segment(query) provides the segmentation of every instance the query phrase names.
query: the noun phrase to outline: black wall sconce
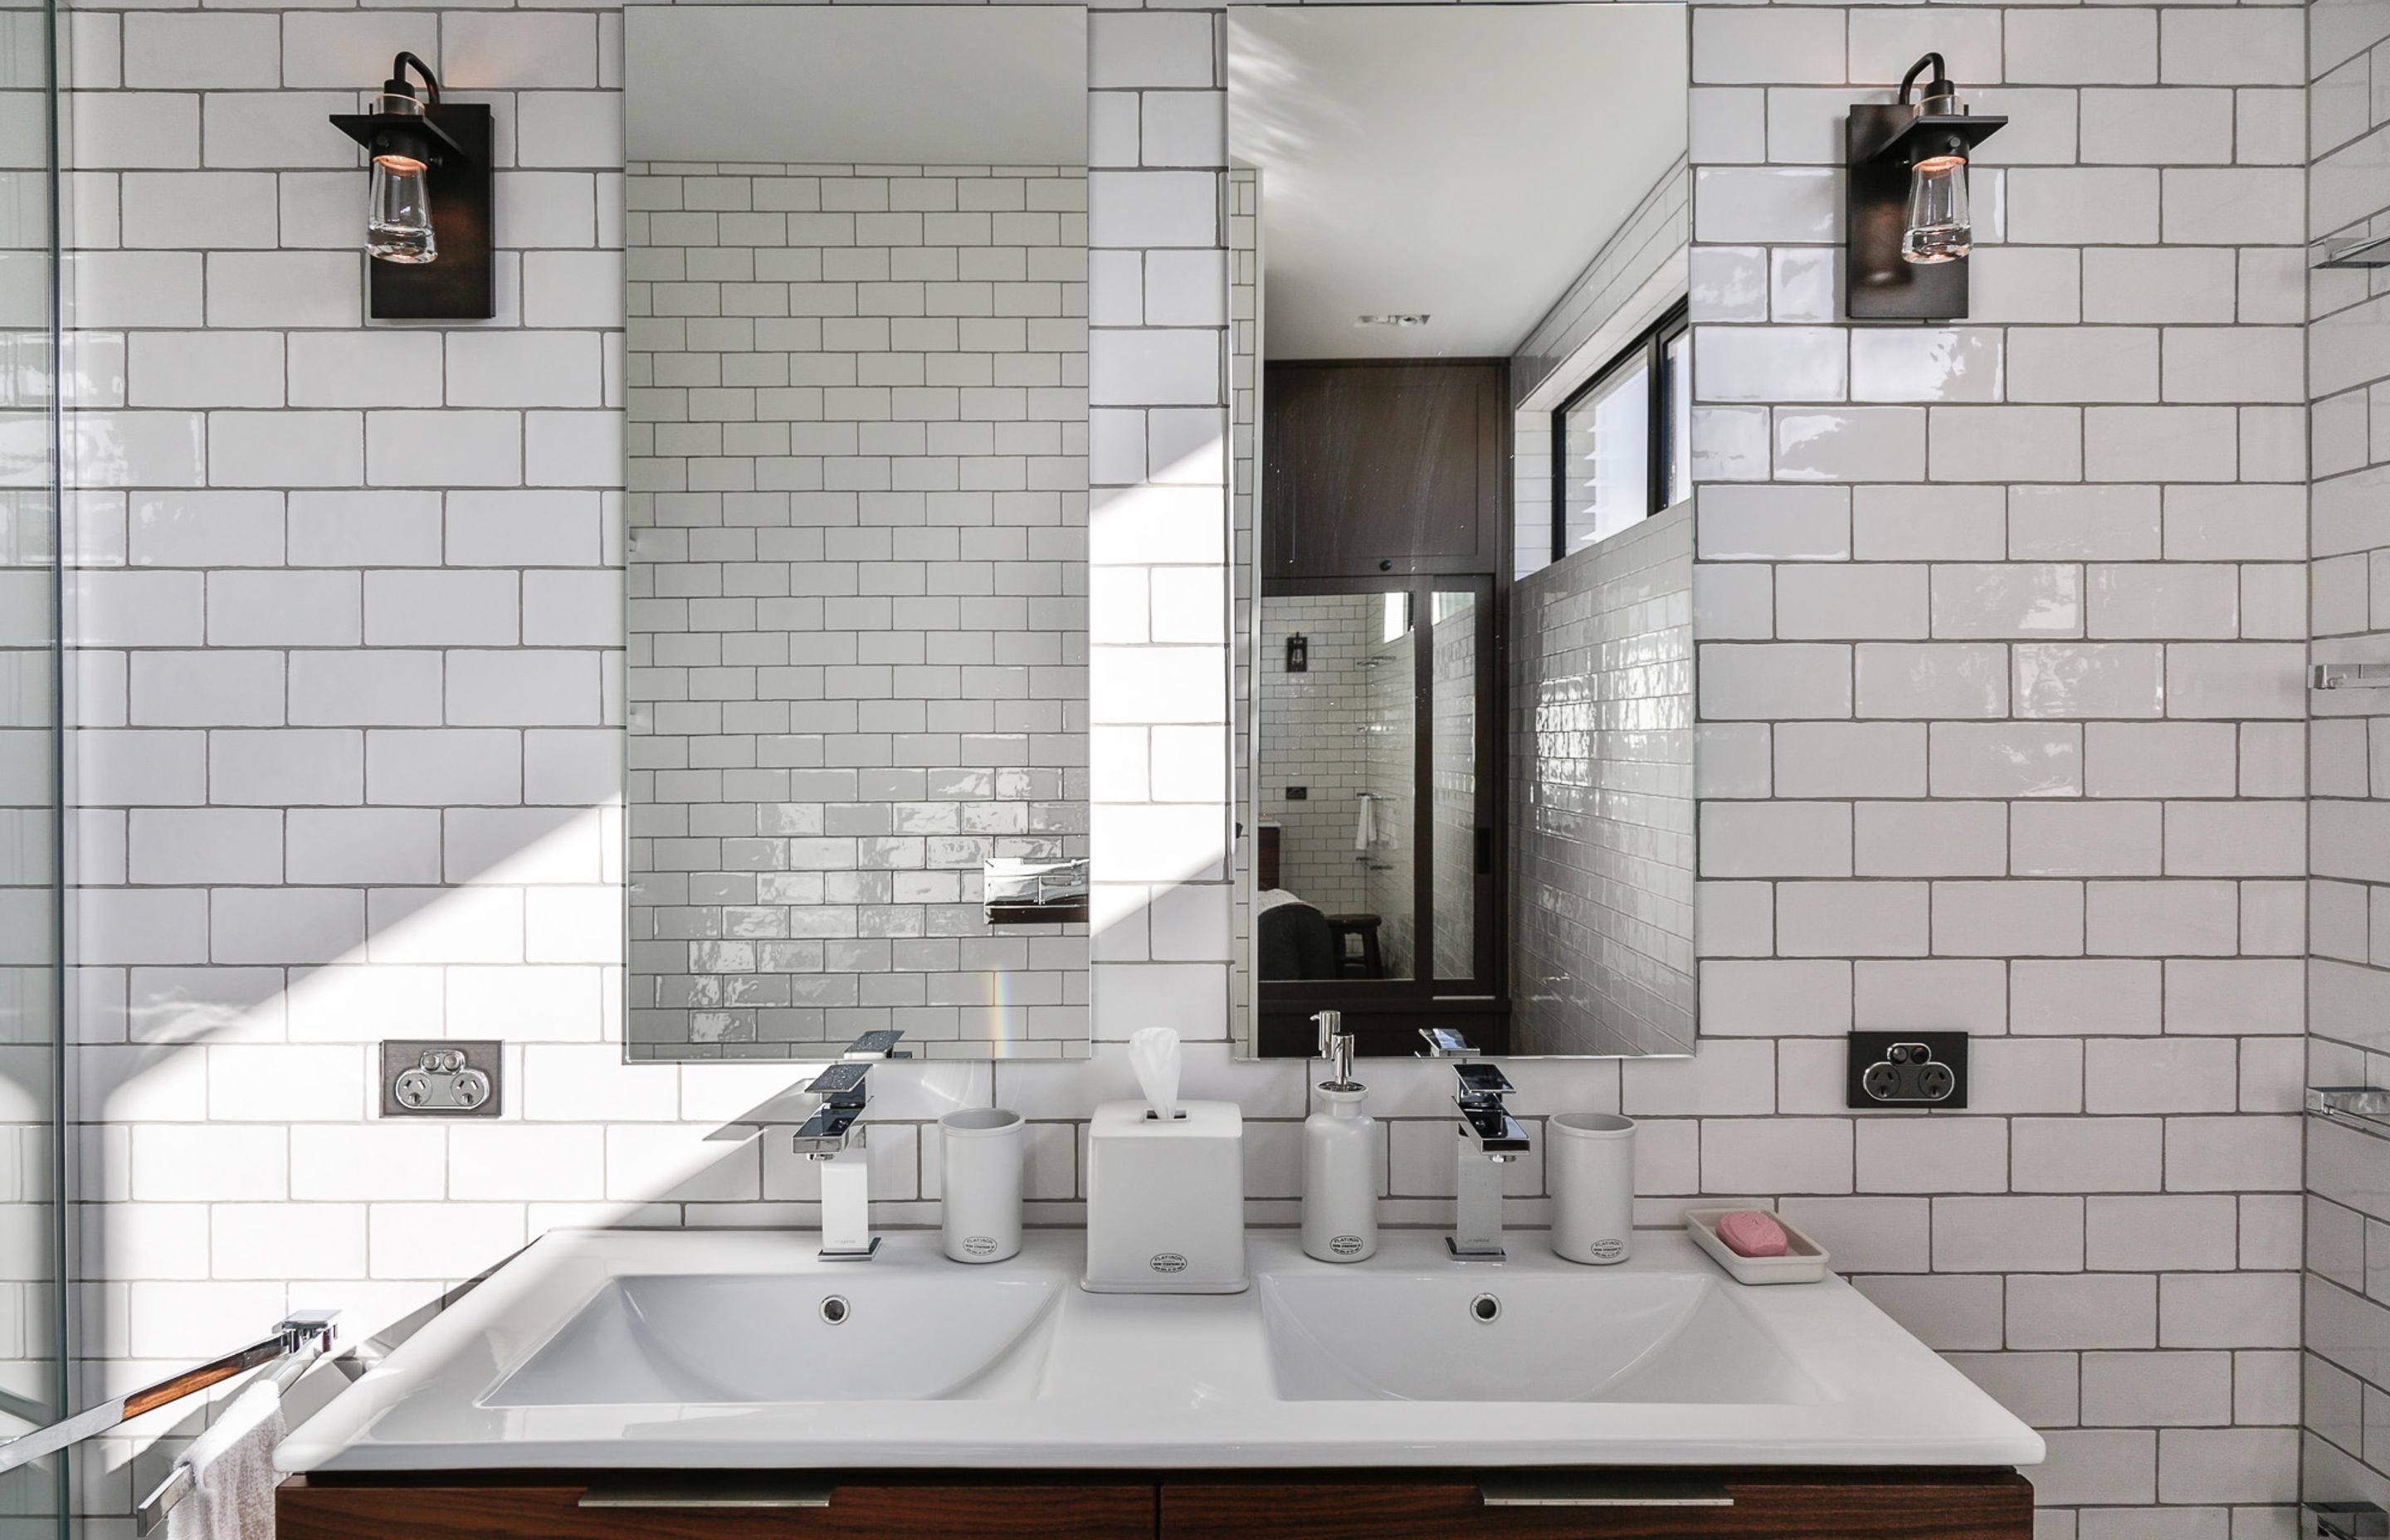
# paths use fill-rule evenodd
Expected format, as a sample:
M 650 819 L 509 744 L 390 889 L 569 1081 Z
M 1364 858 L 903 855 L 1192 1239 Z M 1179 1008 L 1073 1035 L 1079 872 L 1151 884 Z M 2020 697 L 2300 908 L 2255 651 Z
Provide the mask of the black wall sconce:
M 446 104 L 432 71 L 412 53 L 401 52 L 370 113 L 332 115 L 329 122 L 367 149 L 373 160 L 365 245 L 368 259 L 368 314 L 373 319 L 408 320 L 486 319 L 495 313 L 492 254 L 492 115 L 488 106 Z M 420 99 L 405 78 L 410 70 L 422 80 L 425 94 Z
M 1308 637 L 1301 633 L 1288 635 L 1285 648 L 1285 672 L 1291 674 L 1307 672 L 1308 662 Z
M 1929 52 L 1905 74 L 1894 104 L 1857 104 L 1848 116 L 1846 129 L 1847 178 L 1845 310 L 1851 319 L 1946 320 L 1965 317 L 1968 310 L 1968 261 L 1972 242 L 1967 165 L 1975 147 L 2008 122 L 2004 116 L 1972 116 L 1946 75 L 1942 56 Z M 1914 102 L 1910 93 L 1929 69 L 1931 75 Z

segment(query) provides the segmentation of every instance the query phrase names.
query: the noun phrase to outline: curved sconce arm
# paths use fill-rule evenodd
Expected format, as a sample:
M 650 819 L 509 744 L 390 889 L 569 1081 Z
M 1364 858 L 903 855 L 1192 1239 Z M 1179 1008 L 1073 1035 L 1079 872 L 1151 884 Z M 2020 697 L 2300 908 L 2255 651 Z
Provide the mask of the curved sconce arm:
M 1925 100 L 1931 100 L 1937 96 L 1955 96 L 1946 77 L 1946 67 L 1942 55 L 1930 51 L 1921 58 L 1902 78 L 1896 98 L 1897 104 L 1906 105 L 1909 103 L 1911 91 L 1921 75 L 1930 68 L 1933 72 L 1927 90 Z
M 410 67 L 425 84 L 428 97 L 427 106 L 435 108 L 441 103 L 440 84 L 433 71 L 419 58 L 409 51 L 401 51 L 395 56 L 391 77 L 386 88 L 392 94 L 405 92 L 404 77 Z

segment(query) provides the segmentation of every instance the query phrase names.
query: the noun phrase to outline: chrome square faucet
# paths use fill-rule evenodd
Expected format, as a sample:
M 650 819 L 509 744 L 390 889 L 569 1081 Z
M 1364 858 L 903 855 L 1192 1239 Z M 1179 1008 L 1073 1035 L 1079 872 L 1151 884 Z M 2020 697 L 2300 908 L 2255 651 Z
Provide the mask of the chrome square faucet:
M 1454 1063 L 1458 1085 L 1454 1100 L 1458 1110 L 1456 1227 L 1446 1242 L 1454 1258 L 1463 1260 L 1499 1260 L 1504 1257 L 1502 1205 L 1503 1168 L 1532 1148 L 1530 1136 L 1507 1109 L 1502 1098 L 1515 1089 L 1497 1065 L 1474 1060 Z
M 822 1258 L 826 1260 L 867 1260 L 878 1249 L 880 1238 L 870 1235 L 868 1205 L 867 1129 L 863 1118 L 869 1105 L 868 1073 L 875 1063 L 906 1056 L 895 1049 L 902 1032 L 880 1031 L 864 1033 L 847 1047 L 840 1062 L 830 1065 L 803 1088 L 822 1100 L 793 1137 L 793 1150 L 821 1164 Z

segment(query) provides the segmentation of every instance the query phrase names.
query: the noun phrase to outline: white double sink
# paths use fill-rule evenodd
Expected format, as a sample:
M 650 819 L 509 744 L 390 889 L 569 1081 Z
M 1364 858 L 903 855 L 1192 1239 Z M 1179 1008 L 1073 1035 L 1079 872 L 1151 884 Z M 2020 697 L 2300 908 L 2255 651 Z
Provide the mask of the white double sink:
M 1075 1288 L 1084 1249 L 1075 1232 L 1034 1233 L 1020 1257 L 983 1268 L 948 1264 L 932 1234 L 895 1234 L 870 1263 L 823 1263 L 802 1233 L 620 1232 L 553 1233 L 440 1316 L 283 1444 L 287 1470 L 504 1468 L 1163 1468 L 1413 1465 L 2024 1465 L 2042 1458 L 2041 1439 L 1842 1282 L 1742 1289 L 1676 1235 L 1639 1236 L 1635 1261 L 1613 1269 L 1574 1267 L 1519 1233 L 1504 1264 L 1456 1264 L 1433 1234 L 1396 1234 L 1369 1264 L 1330 1266 L 1304 1257 L 1289 1233 L 1253 1232 L 1252 1291 L 1207 1298 L 1089 1295 Z

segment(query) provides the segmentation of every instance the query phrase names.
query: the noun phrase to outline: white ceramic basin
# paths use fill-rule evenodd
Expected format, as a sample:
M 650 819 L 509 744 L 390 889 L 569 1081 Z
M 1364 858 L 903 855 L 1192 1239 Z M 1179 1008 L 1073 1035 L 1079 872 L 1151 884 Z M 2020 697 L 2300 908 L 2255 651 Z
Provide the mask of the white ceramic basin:
M 958 1267 L 939 1273 L 880 1271 L 858 1265 L 846 1275 L 628 1276 L 610 1278 L 555 1335 L 482 1400 L 488 1406 L 788 1404 L 797 1402 L 1006 1399 L 1033 1395 L 1048 1341 L 1059 1283 L 1052 1278 L 989 1277 Z
M 1611 1272 L 1458 1274 L 1448 1268 L 1441 1275 L 1418 1271 L 1266 1274 L 1257 1280 L 1277 1392 L 1283 1399 L 1546 1402 L 1591 1401 L 1690 1404 L 1802 1404 L 1823 1399 L 1818 1388 L 1727 1293 L 1721 1279 L 1698 1274 Z
M 280 1444 L 283 1470 L 591 1469 L 1304 1469 L 1543 1466 L 2010 1466 L 2041 1459 L 2041 1439 L 1840 1279 L 1773 1289 L 1736 1286 L 1680 1234 L 1638 1233 L 1633 1259 L 1613 1268 L 1576 1267 L 1523 1231 L 1503 1263 L 1455 1263 L 1434 1232 L 1389 1231 L 1370 1262 L 1343 1266 L 1307 1259 L 1291 1230 L 1248 1232 L 1253 1289 L 1227 1297 L 1085 1293 L 1085 1242 L 1075 1231 L 1030 1231 L 1019 1256 L 982 1267 L 948 1263 L 934 1231 L 893 1232 L 871 1262 L 824 1262 L 804 1232 L 625 1231 L 553 1232 L 432 1319 Z M 1479 1321 L 1471 1303 L 1483 1293 L 1501 1302 L 1497 1320 Z M 824 1297 L 848 1301 L 844 1322 L 822 1320 Z

